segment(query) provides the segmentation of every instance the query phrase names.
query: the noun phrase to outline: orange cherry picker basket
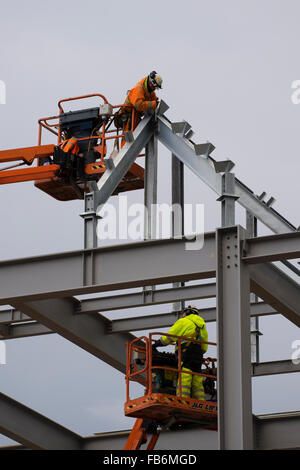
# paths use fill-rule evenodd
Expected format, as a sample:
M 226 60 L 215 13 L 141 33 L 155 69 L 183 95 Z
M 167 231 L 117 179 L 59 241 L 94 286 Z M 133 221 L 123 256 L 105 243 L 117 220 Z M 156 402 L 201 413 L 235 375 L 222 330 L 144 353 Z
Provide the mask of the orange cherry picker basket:
M 103 94 L 97 93 L 64 99 L 58 101 L 59 115 L 39 119 L 38 146 L 4 150 L 0 150 L 0 184 L 6 184 L 27 181 L 34 181 L 36 187 L 58 200 L 65 201 L 84 198 L 84 192 L 90 192 L 88 182 L 93 181 L 98 181 L 106 170 L 105 157 L 111 149 L 111 156 L 119 151 L 124 140 L 124 133 L 121 127 L 115 126 L 117 116 L 122 105 L 111 105 Z M 113 194 L 126 191 L 144 188 L 144 168 L 134 162 L 130 169 L 119 184 Z M 89 98 L 101 100 L 100 104 L 94 107 L 65 112 L 62 106 L 67 102 L 72 102 Z M 79 148 L 78 156 L 61 150 L 63 140 L 75 138 Z M 42 144 L 42 133 L 43 129 L 55 137 L 55 143 Z M 134 109 L 130 118 L 132 131 L 136 120 Z M 9 166 L 2 165 L 8 162 Z
M 150 334 L 149 337 L 144 336 L 134 339 L 131 343 L 127 343 L 126 397 L 124 408 L 125 416 L 137 418 L 124 449 L 129 450 L 138 450 L 142 444 L 147 442 L 147 434 L 152 434 L 147 450 L 153 449 L 158 438 L 159 434 L 158 428 L 182 427 L 191 423 L 213 430 L 217 430 L 217 407 L 215 382 L 217 378 L 216 373 L 216 358 L 203 358 L 201 373 L 183 371 L 188 374 L 202 376 L 205 393 L 205 401 L 190 397 L 183 397 L 181 388 L 182 374 L 181 368 L 182 344 L 188 338 L 156 332 Z M 156 351 L 152 351 L 153 337 L 158 335 L 168 336 L 176 340 L 178 347 L 178 354 Z M 145 387 L 145 392 L 143 396 L 134 399 L 130 399 L 130 382 L 137 382 Z M 201 341 L 188 339 L 190 342 L 201 343 Z M 177 382 L 180 393 L 176 394 Z M 215 342 L 206 344 L 216 346 Z

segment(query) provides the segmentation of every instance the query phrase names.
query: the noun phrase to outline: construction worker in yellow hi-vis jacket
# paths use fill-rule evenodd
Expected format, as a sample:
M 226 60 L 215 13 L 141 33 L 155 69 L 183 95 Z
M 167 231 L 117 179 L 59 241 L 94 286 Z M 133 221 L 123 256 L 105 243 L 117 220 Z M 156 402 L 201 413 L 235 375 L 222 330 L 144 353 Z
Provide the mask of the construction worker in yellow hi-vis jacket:
M 188 374 L 183 371 L 200 373 L 203 358 L 203 354 L 207 351 L 208 345 L 208 335 L 205 322 L 200 316 L 197 308 L 189 306 L 183 310 L 181 318 L 175 322 L 168 332 L 169 335 L 174 335 L 183 337 L 186 339 L 181 341 L 181 396 L 195 398 L 201 400 L 205 399 L 202 376 Z M 166 346 L 173 342 L 176 342 L 176 354 L 178 349 L 177 342 L 177 338 L 163 335 L 160 339 L 155 342 L 152 347 L 154 350 L 158 347 Z M 179 385 L 179 378 L 177 382 L 176 396 L 180 396 Z M 189 341 L 189 339 L 204 341 L 200 344 Z

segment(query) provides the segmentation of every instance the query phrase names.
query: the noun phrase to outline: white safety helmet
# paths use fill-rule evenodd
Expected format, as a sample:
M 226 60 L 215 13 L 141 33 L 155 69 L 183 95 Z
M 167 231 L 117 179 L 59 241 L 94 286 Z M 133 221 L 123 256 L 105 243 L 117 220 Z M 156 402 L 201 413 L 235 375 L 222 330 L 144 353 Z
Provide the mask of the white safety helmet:
M 149 75 L 149 80 L 151 84 L 154 88 L 162 88 L 162 83 L 163 81 L 161 76 L 157 74 L 157 72 L 156 71 L 152 71 Z
M 182 312 L 186 316 L 192 314 L 200 315 L 199 314 L 199 309 L 198 311 L 197 307 L 189 305 L 189 306 L 184 308 Z

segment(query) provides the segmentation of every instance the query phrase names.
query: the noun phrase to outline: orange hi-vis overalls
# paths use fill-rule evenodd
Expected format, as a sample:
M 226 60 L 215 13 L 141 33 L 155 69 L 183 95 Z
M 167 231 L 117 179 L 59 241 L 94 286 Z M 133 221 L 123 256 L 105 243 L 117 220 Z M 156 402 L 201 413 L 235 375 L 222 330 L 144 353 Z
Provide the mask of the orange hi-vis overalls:
M 60 146 L 62 150 L 66 153 L 71 153 L 75 155 L 77 155 L 79 151 L 79 148 L 77 139 L 76 139 L 72 137 L 72 138 L 66 140 L 62 142 L 61 146 Z
M 135 129 L 140 121 L 143 114 L 151 113 L 156 109 L 158 101 L 155 91 L 149 92 L 148 89 L 148 76 L 141 80 L 129 91 L 123 106 L 122 109 L 122 113 L 124 112 L 128 113 L 128 119 L 124 127 L 124 131 Z M 133 109 L 135 110 L 134 117 L 134 121 L 132 126 L 130 117 Z M 125 143 L 125 140 L 122 140 L 122 148 Z

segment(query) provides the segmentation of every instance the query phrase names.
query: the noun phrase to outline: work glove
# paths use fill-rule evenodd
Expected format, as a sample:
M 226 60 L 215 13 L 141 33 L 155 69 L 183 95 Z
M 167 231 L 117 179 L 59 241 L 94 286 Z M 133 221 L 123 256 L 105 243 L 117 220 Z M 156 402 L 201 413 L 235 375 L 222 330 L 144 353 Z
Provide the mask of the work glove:
M 156 340 L 152 345 L 152 350 L 155 351 L 157 350 L 157 347 L 160 347 L 164 345 L 162 344 L 161 340 Z

